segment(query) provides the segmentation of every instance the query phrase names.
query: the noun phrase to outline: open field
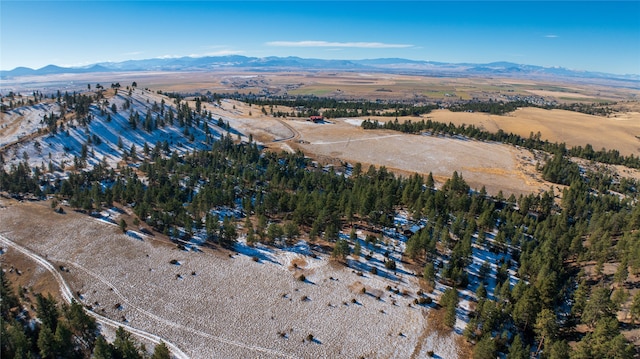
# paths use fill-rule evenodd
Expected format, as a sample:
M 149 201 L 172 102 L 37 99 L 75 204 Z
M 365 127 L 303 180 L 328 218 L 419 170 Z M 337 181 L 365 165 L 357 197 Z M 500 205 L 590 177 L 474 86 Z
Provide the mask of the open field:
M 175 344 L 191 358 L 243 358 L 250 357 L 273 358 L 300 358 L 323 357 L 341 358 L 374 357 L 426 357 L 426 350 L 433 350 L 442 358 L 458 357 L 459 337 L 452 333 L 444 334 L 429 330 L 425 308 L 412 305 L 418 285 L 417 279 L 409 273 L 399 274 L 397 281 L 369 275 L 358 276 L 351 269 L 332 264 L 324 254 L 315 259 L 289 251 L 254 251 L 263 258 L 256 263 L 248 256 L 225 251 L 205 249 L 201 252 L 183 252 L 167 241 L 148 238 L 136 239 L 118 232 L 118 227 L 77 213 L 56 214 L 44 203 L 20 203 L 9 200 L 2 200 L 6 208 L 0 211 L 2 235 L 39 254 L 57 267 L 64 266 L 63 275 L 83 304 L 91 306 L 95 312 L 134 327 L 157 334 Z M 407 291 L 408 295 L 397 295 L 384 290 L 387 285 Z M 298 273 L 305 273 L 306 281 L 296 280 Z M 312 341 L 305 340 L 310 333 L 314 336 Z M 12 254 L 9 248 L 2 258 Z M 367 294 L 362 294 L 361 287 L 366 287 Z
M 387 99 L 411 101 L 432 100 L 445 101 L 476 98 L 481 99 L 499 99 L 506 96 L 537 96 L 562 102 L 640 100 L 640 90 L 632 84 L 603 80 L 585 83 L 578 79 L 569 83 L 554 79 L 542 80 L 531 80 L 508 78 L 488 78 L 476 77 L 470 78 L 436 77 L 390 73 L 379 73 L 311 71 L 263 72 L 218 69 L 206 72 L 143 72 L 75 74 L 23 77 L 0 81 L 3 96 L 10 91 L 29 94 L 34 90 L 58 89 L 85 90 L 87 83 L 101 83 L 105 85 L 119 81 L 123 86 L 135 81 L 142 87 L 171 92 L 232 92 L 279 95 L 312 95 L 362 99 Z
M 338 120 L 330 124 L 319 125 L 298 121 L 289 121 L 300 133 L 304 143 L 299 145 L 303 152 L 317 154 L 322 156 L 339 158 L 352 163 L 358 162 L 378 165 L 408 173 L 418 172 L 424 174 L 432 172 L 435 178 L 441 181 L 451 176 L 454 170 L 463 176 L 471 186 L 478 189 L 485 185 L 489 193 L 496 193 L 501 190 L 508 194 L 513 193 L 517 194 L 536 192 L 544 187 L 543 183 L 536 177 L 534 156 L 531 152 L 504 145 L 453 138 L 411 135 L 391 131 L 375 130 L 364 130 L 347 121 Z
M 536 193 L 549 188 L 535 171 L 536 156 L 529 151 L 506 145 L 454 138 L 450 138 L 404 134 L 398 132 L 378 130 L 363 130 L 359 125 L 360 119 L 338 119 L 322 124 L 315 124 L 302 119 L 294 119 L 282 120 L 260 114 L 258 109 L 254 107 L 251 117 L 247 114 L 252 110 L 244 104 L 234 101 L 223 101 L 221 107 L 212 109 L 215 117 L 221 117 L 245 135 L 252 133 L 254 138 L 267 144 L 271 148 L 292 151 L 299 149 L 309 156 L 325 163 L 338 165 L 345 162 L 353 164 L 359 162 L 366 166 L 370 165 L 385 166 L 389 169 L 402 174 L 420 173 L 426 175 L 431 172 L 436 180 L 442 183 L 455 171 L 461 174 L 471 186 L 479 189 L 484 185 L 489 193 L 496 194 L 501 190 L 506 194 Z
M 155 72 L 60 75 L 45 77 L 25 77 L 12 80 L 2 80 L 2 92 L 14 91 L 30 95 L 33 90 L 49 91 L 64 90 L 86 90 L 86 83 L 101 83 L 105 85 L 119 81 L 124 87 L 135 80 L 141 87 L 168 92 L 205 93 L 237 92 L 270 95 L 314 95 L 343 99 L 396 100 L 417 103 L 433 101 L 448 102 L 471 98 L 500 100 L 517 96 L 532 96 L 550 101 L 565 102 L 584 102 L 617 101 L 612 107 L 617 110 L 609 117 L 593 116 L 574 112 L 557 110 L 549 111 L 532 108 L 521 109 L 504 117 L 477 113 L 454 113 L 444 110 L 435 111 L 422 117 L 444 122 L 473 124 L 489 131 L 503 130 L 526 136 L 539 131 L 544 139 L 554 142 L 565 142 L 570 146 L 591 143 L 596 151 L 602 148 L 615 149 L 626 155 L 639 153 L 640 141 L 636 136 L 640 136 L 640 89 L 572 82 L 547 81 L 506 78 L 456 78 L 374 73 L 290 72 L 271 73 L 216 70 L 209 72 L 181 72 L 177 73 Z M 15 118 L 7 119 L 3 113 L 2 123 L 15 122 Z M 13 130 L 13 136 L 22 135 L 18 128 Z M 238 114 L 248 118 L 248 110 Z M 252 115 L 259 118 L 257 109 Z
M 486 131 L 495 132 L 501 129 L 507 133 L 511 132 L 527 138 L 531 133 L 541 132 L 541 138 L 553 142 L 564 142 L 570 147 L 579 145 L 584 147 L 589 142 L 596 151 L 602 148 L 619 150 L 622 155 L 640 154 L 640 112 L 631 111 L 608 117 L 597 116 L 562 110 L 547 110 L 536 108 L 522 108 L 504 116 L 491 115 L 483 113 L 452 112 L 447 110 L 437 110 L 425 116 L 435 121 L 447 123 L 451 122 L 457 125 L 466 124 L 472 124 Z

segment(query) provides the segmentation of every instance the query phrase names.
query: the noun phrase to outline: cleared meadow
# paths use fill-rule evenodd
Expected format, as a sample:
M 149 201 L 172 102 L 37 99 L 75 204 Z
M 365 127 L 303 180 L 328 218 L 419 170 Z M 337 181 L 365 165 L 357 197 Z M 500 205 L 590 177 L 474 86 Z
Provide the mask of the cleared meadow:
M 56 214 L 43 203 L 19 203 L 5 200 L 6 209 L 0 211 L 3 235 L 41 255 L 54 264 L 69 269 L 62 274 L 83 303 L 98 313 L 168 339 L 192 358 L 301 358 L 324 357 L 340 358 L 369 357 L 424 357 L 428 349 L 445 358 L 458 358 L 459 338 L 455 333 L 439 334 L 428 329 L 427 308 L 412 305 L 418 287 L 417 278 L 407 273 L 394 280 L 366 273 L 360 277 L 352 269 L 331 263 L 324 254 L 314 258 L 286 251 L 267 250 L 259 252 L 260 260 L 255 262 L 251 256 L 207 249 L 203 252 L 181 251 L 170 243 L 149 238 L 136 239 L 118 232 L 117 227 L 77 213 Z M 384 290 L 387 285 L 406 291 L 407 295 L 400 295 Z M 301 282 L 295 276 L 303 272 L 307 279 Z M 291 261 L 297 259 L 298 269 L 293 268 Z

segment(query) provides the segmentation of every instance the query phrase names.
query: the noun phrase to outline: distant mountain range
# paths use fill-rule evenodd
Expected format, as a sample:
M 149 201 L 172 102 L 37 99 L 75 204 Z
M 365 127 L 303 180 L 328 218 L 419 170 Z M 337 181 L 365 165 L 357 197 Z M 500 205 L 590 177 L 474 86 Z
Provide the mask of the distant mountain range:
M 419 61 L 397 58 L 388 58 L 357 60 L 336 60 L 310 59 L 295 57 L 266 57 L 262 58 L 234 55 L 230 56 L 163 58 L 100 63 L 84 67 L 62 67 L 51 65 L 38 69 L 19 67 L 9 71 L 0 71 L 0 79 L 8 79 L 23 76 L 32 76 L 71 73 L 84 73 L 136 71 L 209 71 L 219 69 L 243 69 L 257 71 L 300 70 L 315 70 L 391 72 L 437 76 L 487 76 L 563 78 L 614 80 L 628 82 L 629 87 L 640 87 L 640 75 L 623 75 L 586 71 L 579 71 L 558 67 L 546 67 L 505 62 L 495 62 L 483 64 L 463 63 L 448 63 L 428 61 Z

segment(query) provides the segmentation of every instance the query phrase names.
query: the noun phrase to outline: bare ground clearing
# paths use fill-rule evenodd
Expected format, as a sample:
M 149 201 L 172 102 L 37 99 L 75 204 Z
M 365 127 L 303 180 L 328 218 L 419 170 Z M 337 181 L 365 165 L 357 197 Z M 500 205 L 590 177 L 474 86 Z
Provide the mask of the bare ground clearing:
M 471 186 L 479 189 L 484 185 L 489 193 L 496 194 L 501 190 L 506 194 L 535 193 L 549 187 L 537 177 L 534 155 L 528 151 L 501 144 L 442 137 L 403 134 L 398 132 L 381 130 L 364 130 L 346 120 L 334 120 L 333 123 L 320 125 L 298 120 L 293 120 L 287 122 L 300 133 L 300 142 L 291 145 L 300 147 L 305 153 L 335 158 L 352 163 L 374 164 L 405 173 L 421 173 L 426 175 L 430 172 L 441 181 L 450 177 L 454 170 L 459 172 Z
M 275 256 L 273 263 L 268 261 L 254 262 L 250 257 L 241 255 L 225 256 L 216 255 L 207 250 L 201 253 L 180 251 L 170 244 L 134 239 L 118 233 L 117 227 L 71 211 L 64 214 L 55 214 L 46 203 L 21 203 L 3 199 L 7 209 L 0 211 L 0 222 L 5 236 L 70 271 L 62 273 L 85 305 L 91 305 L 96 312 L 134 327 L 165 337 L 193 358 L 296 357 L 330 357 L 334 358 L 375 357 L 409 357 L 416 347 L 424 327 L 428 324 L 421 307 L 409 306 L 414 299 L 411 295 L 399 296 L 383 290 L 387 285 L 398 286 L 414 294 L 418 286 L 416 277 L 402 276 L 400 283 L 368 275 L 358 276 L 347 268 L 333 266 L 325 259 L 304 258 L 306 282 L 298 281 L 291 273 L 291 260 L 297 256 Z M 439 356 L 449 358 L 458 357 L 455 334 L 438 337 L 433 346 Z M 358 280 L 369 289 L 383 294 L 379 300 L 372 296 L 350 292 L 348 285 Z M 309 334 L 313 335 L 314 341 L 305 341 Z M 176 259 L 179 264 L 170 264 L 171 259 Z
M 60 295 L 58 287 L 52 275 L 43 268 L 39 266 L 35 266 L 33 262 L 23 254 L 16 251 L 12 251 L 7 248 L 3 248 L 3 253 L 0 257 L 0 267 L 5 273 L 8 279 L 12 284 L 15 294 L 19 293 L 20 288 L 26 289 L 29 300 L 35 305 L 33 294 L 38 293 L 42 294 L 46 296 L 50 294 L 60 302 L 64 299 Z
M 288 151 L 299 149 L 310 157 L 319 159 L 323 162 L 348 162 L 353 164 L 359 162 L 366 166 L 370 164 L 384 166 L 393 171 L 404 175 L 417 172 L 426 175 L 431 171 L 438 182 L 444 182 L 454 171 L 458 171 L 471 186 L 479 189 L 484 185 L 490 194 L 497 194 L 501 189 L 505 195 L 536 193 L 550 188 L 550 184 L 543 182 L 535 169 L 536 161 L 535 156 L 529 151 L 506 145 L 445 137 L 421 136 L 381 130 L 364 130 L 358 126 L 359 120 L 343 119 L 336 119 L 324 124 L 315 124 L 304 119 L 295 119 L 281 120 L 262 115 L 256 106 L 251 107 L 236 101 L 224 100 L 219 107 L 212 108 L 215 117 L 221 117 L 246 136 L 253 134 L 254 138 L 269 145 L 270 148 Z

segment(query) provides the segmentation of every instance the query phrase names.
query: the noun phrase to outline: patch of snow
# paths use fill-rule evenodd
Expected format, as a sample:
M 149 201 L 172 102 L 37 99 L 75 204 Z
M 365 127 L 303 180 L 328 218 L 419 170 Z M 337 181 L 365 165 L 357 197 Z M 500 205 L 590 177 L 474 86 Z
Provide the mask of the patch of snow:
M 363 121 L 362 119 L 353 119 L 348 118 L 344 119 L 344 122 L 354 126 L 360 127 Z

